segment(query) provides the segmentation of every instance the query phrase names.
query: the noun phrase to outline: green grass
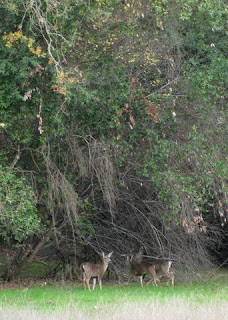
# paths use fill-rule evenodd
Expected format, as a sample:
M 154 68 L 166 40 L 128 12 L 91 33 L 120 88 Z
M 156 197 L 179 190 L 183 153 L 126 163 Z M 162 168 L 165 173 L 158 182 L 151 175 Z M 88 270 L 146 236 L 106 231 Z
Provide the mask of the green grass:
M 210 303 L 214 301 L 228 301 L 228 283 L 227 274 L 224 275 L 211 280 L 207 283 L 178 284 L 173 287 L 161 286 L 157 287 L 150 285 L 142 288 L 137 284 L 128 286 L 104 284 L 102 292 L 98 287 L 93 291 L 84 290 L 81 284 L 69 285 L 52 284 L 40 286 L 33 286 L 29 288 L 11 289 L 4 289 L 0 291 L 0 304 L 2 308 L 24 309 L 33 308 L 37 310 L 50 311 L 67 309 L 72 308 L 88 309 L 92 310 L 101 306 L 112 306 L 130 302 L 138 302 L 151 300 L 160 302 L 180 298 L 186 301 L 190 301 L 197 305 Z
M 0 320 L 7 320 L 101 320 L 149 320 L 153 319 L 160 320 L 174 320 L 178 319 L 199 320 L 223 320 L 227 317 L 228 311 L 228 275 L 225 271 L 219 273 L 209 281 L 205 283 L 203 281 L 183 284 L 176 284 L 173 288 L 164 286 L 155 287 L 151 285 L 142 288 L 137 284 L 133 284 L 129 286 L 113 284 L 104 284 L 102 292 L 98 287 L 93 291 L 84 290 L 81 284 L 66 283 L 62 286 L 60 282 L 50 283 L 46 285 L 32 285 L 32 282 L 27 282 L 30 287 L 25 287 L 25 282 L 23 282 L 23 288 L 17 288 L 17 283 L 9 284 L 15 288 L 6 288 L 6 283 L 0 286 L 5 288 L 0 291 Z M 204 279 L 209 279 L 208 275 L 204 274 Z

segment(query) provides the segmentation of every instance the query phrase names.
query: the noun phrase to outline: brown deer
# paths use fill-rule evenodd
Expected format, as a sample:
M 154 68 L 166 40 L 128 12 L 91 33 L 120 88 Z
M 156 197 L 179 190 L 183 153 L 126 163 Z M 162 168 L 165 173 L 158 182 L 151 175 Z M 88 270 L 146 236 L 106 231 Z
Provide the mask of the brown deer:
M 111 251 L 108 255 L 104 255 L 106 254 L 102 253 L 102 262 L 99 264 L 94 264 L 89 262 L 85 262 L 81 264 L 81 266 L 83 274 L 83 283 L 85 290 L 86 288 L 86 284 L 88 288 L 90 292 L 91 291 L 89 282 L 92 277 L 93 279 L 93 291 L 96 285 L 96 278 L 98 278 L 99 285 L 101 290 L 102 290 L 102 277 L 105 271 L 107 270 L 109 262 L 111 261 L 111 257 L 112 253 Z
M 168 286 L 170 279 L 173 287 L 174 285 L 174 276 L 173 272 L 170 271 L 170 268 L 172 264 L 172 260 L 168 259 L 156 258 L 148 258 L 150 259 L 146 262 L 153 265 L 154 265 L 156 273 L 157 271 L 161 271 L 168 279 L 167 283 L 166 283 Z M 142 262 L 143 260 L 143 249 L 142 246 L 136 254 L 135 253 L 134 260 Z
M 147 283 L 147 285 L 154 281 L 156 286 L 157 286 L 157 281 L 160 282 L 160 280 L 157 276 L 156 274 L 155 267 L 153 264 L 146 262 L 142 262 L 140 263 L 132 261 L 132 256 L 130 255 L 128 255 L 125 262 L 126 266 L 128 266 L 130 269 L 130 273 L 129 275 L 127 284 L 129 284 L 129 282 L 135 274 L 135 276 L 140 276 L 140 285 L 143 286 L 143 277 L 147 274 L 148 274 L 152 277 L 151 278 Z
M 174 273 L 170 271 L 170 268 L 172 264 L 172 261 L 168 259 L 156 259 L 154 258 L 149 260 L 149 262 L 153 264 L 155 267 L 156 272 L 159 271 L 161 271 L 168 279 L 167 283 L 165 284 L 169 285 L 169 281 L 171 280 L 171 283 L 173 287 L 174 285 Z

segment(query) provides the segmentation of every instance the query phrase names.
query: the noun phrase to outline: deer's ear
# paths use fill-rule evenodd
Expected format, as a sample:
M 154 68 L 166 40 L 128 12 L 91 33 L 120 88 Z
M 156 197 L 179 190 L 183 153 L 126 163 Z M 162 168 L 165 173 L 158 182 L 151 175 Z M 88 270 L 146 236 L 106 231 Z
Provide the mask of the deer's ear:
M 103 259 L 105 255 L 103 251 L 102 254 Z
M 109 258 L 112 256 L 113 252 L 110 252 L 108 255 Z

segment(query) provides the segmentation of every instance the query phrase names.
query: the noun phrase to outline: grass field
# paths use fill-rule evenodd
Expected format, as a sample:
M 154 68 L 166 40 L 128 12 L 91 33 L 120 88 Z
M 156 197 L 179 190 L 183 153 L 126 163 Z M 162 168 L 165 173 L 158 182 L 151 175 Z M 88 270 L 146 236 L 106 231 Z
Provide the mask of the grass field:
M 0 291 L 0 320 L 58 320 L 62 319 L 67 320 L 114 319 L 118 320 L 143 319 L 154 319 L 158 320 L 162 319 L 169 320 L 173 319 L 204 320 L 208 319 L 225 320 L 228 314 L 228 281 L 227 272 L 222 272 L 206 283 L 177 284 L 174 288 L 163 286 L 156 287 L 152 286 L 146 286 L 142 288 L 137 284 L 129 285 L 131 286 L 104 284 L 101 292 L 98 287 L 93 292 L 85 291 L 80 284 L 66 284 L 62 285 L 58 283 L 28 286 L 21 288 L 5 288 Z

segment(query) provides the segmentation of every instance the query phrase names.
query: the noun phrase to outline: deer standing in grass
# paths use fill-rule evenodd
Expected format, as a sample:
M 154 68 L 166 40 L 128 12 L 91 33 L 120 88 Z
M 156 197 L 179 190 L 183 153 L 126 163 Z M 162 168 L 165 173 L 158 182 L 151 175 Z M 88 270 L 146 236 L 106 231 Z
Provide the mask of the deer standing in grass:
M 167 283 L 165 284 L 169 285 L 169 281 L 171 280 L 171 283 L 173 287 L 174 285 L 174 273 L 170 271 L 170 268 L 172 264 L 172 261 L 168 259 L 153 259 L 155 258 L 149 260 L 150 264 L 151 262 L 155 267 L 155 271 L 161 271 L 168 279 Z
M 90 292 L 91 291 L 89 282 L 92 277 L 93 279 L 93 291 L 96 285 L 96 278 L 98 278 L 99 285 L 101 290 L 102 290 L 102 277 L 105 271 L 107 270 L 109 262 L 111 261 L 111 257 L 112 253 L 111 251 L 108 255 L 104 255 L 106 254 L 102 253 L 102 262 L 99 264 L 95 264 L 88 262 L 82 263 L 81 266 L 83 274 L 83 283 L 85 290 L 86 288 L 86 284 L 88 288 Z
M 128 255 L 125 263 L 130 269 L 130 275 L 129 275 L 127 284 L 129 284 L 129 282 L 135 274 L 135 276 L 140 276 L 140 285 L 143 286 L 143 277 L 147 274 L 148 274 L 152 277 L 151 278 L 147 283 L 147 285 L 154 281 L 156 286 L 157 286 L 157 281 L 160 282 L 160 280 L 157 276 L 156 274 L 155 267 L 153 264 L 145 262 L 140 262 L 140 263 L 132 261 L 132 256 L 130 255 Z
M 173 272 L 170 271 L 170 268 L 172 264 L 172 260 L 169 259 L 151 258 L 146 262 L 142 262 L 143 260 L 143 248 L 140 248 L 139 252 L 136 253 L 135 256 L 136 261 L 144 263 L 151 264 L 155 267 L 155 272 L 160 271 L 168 278 L 167 284 L 168 286 L 170 279 L 173 287 L 174 285 L 174 276 Z M 155 283 L 156 285 L 156 282 Z

